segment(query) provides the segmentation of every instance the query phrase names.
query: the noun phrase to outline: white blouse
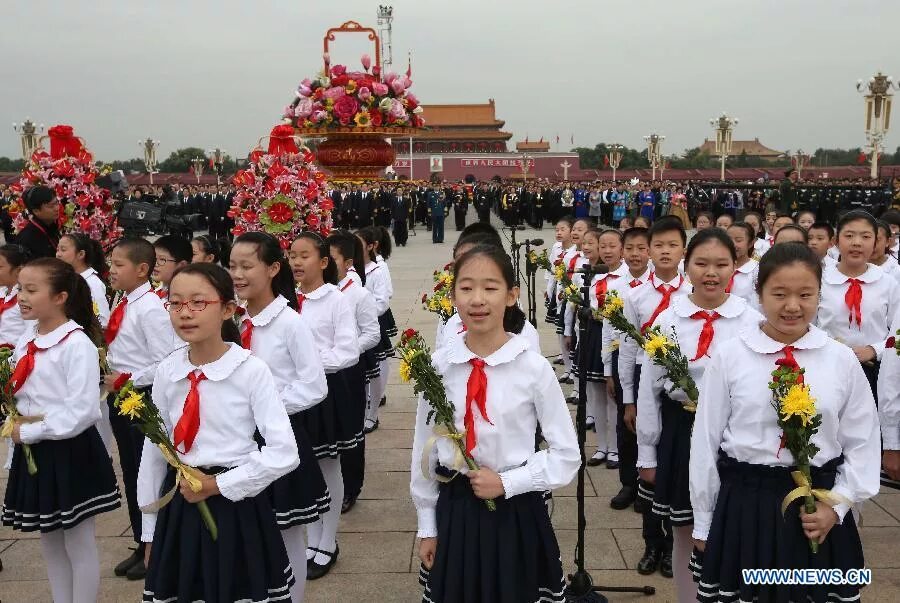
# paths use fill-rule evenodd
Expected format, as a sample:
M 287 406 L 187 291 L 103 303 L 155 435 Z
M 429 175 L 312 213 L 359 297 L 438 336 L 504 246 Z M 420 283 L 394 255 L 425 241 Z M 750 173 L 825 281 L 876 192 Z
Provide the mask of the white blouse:
M 23 444 L 31 444 L 46 440 L 58 440 L 71 438 L 80 434 L 100 420 L 101 416 L 98 401 L 100 397 L 100 371 L 97 347 L 76 322 L 70 320 L 47 334 L 39 335 L 35 324 L 25 332 L 17 344 L 11 363 L 13 367 L 25 354 L 28 343 L 32 341 L 43 351 L 36 352 L 34 369 L 15 396 L 19 413 L 26 416 L 44 416 L 39 422 L 20 425 L 20 433 Z
M 109 319 L 110 311 L 110 307 L 107 298 L 107 288 L 95 269 L 90 267 L 80 274 L 84 278 L 90 289 L 93 302 L 96 304 L 96 312 L 101 327 L 106 328 Z
M 699 388 L 705 370 L 714 352 L 732 344 L 740 331 L 748 325 L 755 326 L 764 318 L 754 310 L 740 297 L 729 295 L 725 302 L 714 310 L 720 317 L 712 322 L 713 336 L 707 355 L 693 361 L 698 351 L 700 335 L 706 320 L 690 318 L 697 312 L 712 313 L 694 304 L 687 295 L 674 299 L 670 308 L 662 313 L 653 324 L 661 326 L 664 333 L 677 339 L 680 349 L 689 361 L 688 365 L 691 376 Z M 673 384 L 666 377 L 664 369 L 647 358 L 643 363 L 638 392 L 637 417 L 638 467 L 647 468 L 657 467 L 657 448 L 662 428 L 661 408 L 663 403 L 661 395 L 666 392 L 674 401 L 683 402 L 688 399 L 682 390 L 677 389 L 670 393 Z
M 880 420 L 883 446 L 884 450 L 900 450 L 900 357 L 893 348 L 886 348 L 882 358 L 877 384 L 878 398 L 878 411 Z M 891 326 L 890 334 L 896 339 L 900 339 L 896 332 L 900 329 L 900 311 L 898 311 Z
M 439 321 L 435 342 L 435 352 L 450 345 L 453 340 L 459 338 L 463 338 L 466 331 L 458 312 L 448 319 L 446 323 Z M 526 340 L 528 349 L 540 353 L 540 344 L 538 330 L 527 320 L 526 320 L 521 333 L 517 334 Z M 508 333 L 511 336 L 516 334 Z
M 550 363 L 539 354 L 528 349 L 523 337 L 513 336 L 500 349 L 484 359 L 487 379 L 486 408 L 490 424 L 474 409 L 477 443 L 472 453 L 476 463 L 499 473 L 504 487 L 506 498 L 533 491 L 549 490 L 565 486 L 574 478 L 581 461 L 574 428 L 559 384 Z M 442 437 L 428 453 L 429 479 L 422 474 L 422 460 L 427 440 L 433 435 L 433 426 L 425 422 L 431 406 L 420 395 L 418 403 L 411 464 L 411 492 L 418 516 L 418 537 L 432 537 L 437 535 L 436 510 L 439 487 L 432 470 L 439 464 L 452 469 L 457 444 Z M 455 407 L 454 417 L 457 430 L 464 431 L 467 384 L 472 368 L 468 361 L 478 357 L 466 347 L 465 337 L 454 338 L 451 345 L 432 355 L 432 362 L 443 379 L 448 399 Z M 534 437 L 538 423 L 549 446 L 535 453 Z M 467 471 L 464 466 L 460 470 L 464 475 Z
M 338 283 L 339 290 L 347 300 L 355 317 L 360 354 L 376 346 L 380 340 L 380 328 L 378 323 L 374 297 L 365 287 L 360 284 L 359 276 L 354 273 L 348 272 L 346 277 Z
M 147 387 L 151 385 L 159 362 L 171 353 L 176 346 L 176 342 L 183 343 L 175 335 L 168 312 L 164 309 L 163 302 L 152 290 L 151 285 L 147 282 L 126 295 L 128 301 L 121 326 L 116 337 L 108 348 L 107 361 L 111 370 L 121 373 L 129 373 L 136 387 Z
M 222 496 L 234 502 L 258 495 L 270 484 L 299 466 L 297 446 L 284 406 L 278 398 L 272 373 L 264 362 L 233 342 L 226 353 L 217 361 L 197 367 L 189 361 L 189 347 L 180 348 L 160 362 L 153 385 L 152 398 L 159 410 L 170 438 L 183 412 L 184 403 L 190 388 L 189 373 L 200 371 L 207 377 L 197 385 L 200 396 L 200 428 L 189 452 L 178 455 L 185 464 L 199 468 L 220 466 L 230 468 L 215 477 Z M 145 439 L 137 483 L 138 504 L 144 506 L 156 501 L 162 494 L 162 485 L 169 467 L 158 448 Z M 143 514 L 141 539 L 145 542 L 152 542 L 156 519 L 154 514 Z M 258 429 L 266 444 L 261 447 L 253 437 Z
M 704 374 L 692 437 L 690 456 L 690 493 L 694 519 L 693 537 L 702 540 L 707 538 L 720 486 L 716 465 L 719 449 L 737 461 L 761 465 L 791 467 L 795 461 L 787 449 L 778 450 L 781 434 L 768 385 L 777 359 L 783 358 L 784 344 L 770 339 L 757 325 L 745 328 L 731 344 L 716 351 Z M 811 461 L 813 466 L 821 466 L 840 455 L 844 456 L 832 491 L 857 504 L 875 495 L 879 488 L 880 448 L 879 428 L 873 396 L 865 375 L 851 350 L 835 341 L 815 326 L 810 326 L 809 332 L 793 344 L 796 361 L 805 371 L 805 379 L 816 402 L 816 410 L 823 416 L 822 425 L 811 439 L 820 449 Z M 849 507 L 845 503 L 833 506 L 841 522 Z
M 821 295 L 818 310 L 816 325 L 827 332 L 831 337 L 848 346 L 871 346 L 876 352 L 878 359 L 882 358 L 890 324 L 900 305 L 900 284 L 874 265 L 869 265 L 865 273 L 857 277 L 862 282 L 861 325 L 857 323 L 846 303 L 845 296 L 850 286 L 848 279 L 835 265 L 825 270 L 823 274 Z
M 365 288 L 374 296 L 376 311 L 378 316 L 382 315 L 388 310 L 392 292 L 392 287 L 389 275 L 384 267 L 374 262 L 370 262 L 365 266 L 366 280 Z
M 764 239 L 756 238 L 754 244 L 754 258 L 759 260 L 772 246 L 768 238 Z
M 3 303 L 13 303 L 10 307 L 0 314 L 0 345 L 5 345 L 11 347 L 15 347 L 17 343 L 22 337 L 26 329 L 27 323 L 36 324 L 35 321 L 26 321 L 22 318 L 20 308 L 17 301 L 11 301 L 18 296 L 19 288 L 17 284 L 9 290 L 5 292 L 2 298 Z
M 548 298 L 556 294 L 558 283 L 552 269 L 557 261 L 562 262 L 567 255 L 576 251 L 574 244 L 567 249 L 563 249 L 561 242 L 556 242 L 551 249 L 548 258 L 551 266 L 551 270 L 547 272 L 546 281 L 547 279 L 547 294 Z
M 307 294 L 300 313 L 301 317 L 312 332 L 317 347 L 326 373 L 330 374 L 354 365 L 359 362 L 359 346 L 355 318 L 348 302 L 335 285 L 327 283 Z
M 731 281 L 730 294 L 742 298 L 753 307 L 758 306 L 758 295 L 755 288 L 758 274 L 759 264 L 756 260 L 750 259 L 741 266 L 737 268 Z
M 604 318 L 602 334 L 602 349 L 601 354 L 604 367 L 604 376 L 609 377 L 613 376 L 613 365 L 612 360 L 613 352 L 619 348 L 622 337 L 621 332 L 614 328 L 608 320 Z M 620 297 L 624 299 L 626 292 L 648 281 L 653 270 L 648 265 L 641 276 L 635 278 L 629 271 L 621 278 L 612 280 L 607 287 L 607 295 L 612 291 L 616 291 Z
M 288 301 L 280 295 L 254 317 L 245 316 L 241 324 L 242 333 L 247 329 L 248 320 L 253 326 L 250 350 L 267 364 L 273 375 L 278 396 L 289 415 L 311 408 L 323 400 L 328 395 L 324 369 L 310 329 L 299 315 L 288 306 Z
M 629 290 L 624 296 L 624 316 L 638 330 L 648 321 L 664 297 L 656 288 L 662 284 L 675 289 L 671 297 L 672 303 L 678 297 L 690 294 L 692 289 L 686 278 L 681 275 L 676 275 L 670 282 L 663 282 L 652 272 L 647 282 Z M 639 364 L 643 364 L 644 353 L 640 349 L 637 342 L 628 337 L 622 337 L 620 342 L 618 362 L 619 379 L 623 393 L 623 404 L 634 404 L 634 367 Z

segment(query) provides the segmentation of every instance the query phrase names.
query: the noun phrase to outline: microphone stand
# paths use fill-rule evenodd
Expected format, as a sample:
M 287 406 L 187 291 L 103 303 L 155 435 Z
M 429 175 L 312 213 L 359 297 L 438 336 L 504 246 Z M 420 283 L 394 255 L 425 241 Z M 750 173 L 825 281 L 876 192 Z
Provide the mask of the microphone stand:
M 649 595 L 655 594 L 655 586 L 634 587 L 596 586 L 590 574 L 584 566 L 585 532 L 586 528 L 585 505 L 585 478 L 586 456 L 584 450 L 586 439 L 586 401 L 587 381 L 582 377 L 579 381 L 576 417 L 576 431 L 581 460 L 577 478 L 577 542 L 575 552 L 576 571 L 568 576 L 568 583 L 564 591 L 567 603 L 607 603 L 608 599 L 599 591 L 638 593 Z M 591 282 L 594 275 L 608 273 L 609 269 L 606 265 L 600 264 L 595 266 L 586 266 L 574 271 L 583 275 L 581 291 L 582 304 L 578 309 L 577 314 L 579 322 L 578 329 L 579 370 L 583 374 L 587 371 L 587 331 L 589 322 L 592 318 L 590 295 Z
M 528 238 L 525 242 L 526 260 L 526 282 L 528 311 L 527 316 L 530 323 L 537 328 L 536 307 L 536 274 L 537 268 L 531 258 L 531 252 L 532 240 Z

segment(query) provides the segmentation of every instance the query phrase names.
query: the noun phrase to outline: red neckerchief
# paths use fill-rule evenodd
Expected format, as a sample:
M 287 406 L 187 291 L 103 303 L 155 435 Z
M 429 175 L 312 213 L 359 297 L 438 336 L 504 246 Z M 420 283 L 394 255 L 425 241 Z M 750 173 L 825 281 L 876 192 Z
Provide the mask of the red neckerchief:
M 8 300 L 0 303 L 0 317 L 9 309 L 17 303 L 17 292 Z
M 173 444 L 177 451 L 184 454 L 190 451 L 199 429 L 200 424 L 199 409 L 200 398 L 199 393 L 199 383 L 207 378 L 202 372 L 198 374 L 192 371 L 187 375 L 190 382 L 190 388 L 184 403 L 183 412 L 176 425 L 173 434 Z M 177 447 L 183 443 L 183 450 Z
M 352 279 L 349 279 L 347 283 L 339 289 L 342 293 L 352 285 L 355 283 Z
M 38 352 L 45 351 L 51 347 L 43 348 L 38 347 L 34 340 L 28 342 L 25 355 L 18 360 L 7 385 L 7 392 L 13 395 L 21 389 L 34 369 L 35 365 L 35 357 Z M 65 341 L 73 332 L 83 330 L 78 328 L 69 332 L 58 342 L 53 345 L 57 345 Z
M 673 287 L 665 283 L 662 283 L 654 288 L 661 293 L 662 298 L 647 322 L 642 325 L 640 330 L 643 335 L 660 314 L 669 307 L 672 295 L 680 288 L 684 281 L 684 277 L 680 276 L 678 285 Z M 651 273 L 649 282 L 652 284 L 655 273 Z
M 845 303 L 850 312 L 849 317 L 849 326 L 852 326 L 854 319 L 861 330 L 861 324 L 862 316 L 861 307 L 863 296 L 862 283 L 864 282 L 855 278 L 848 278 L 849 285 L 845 295 Z
M 695 361 L 704 356 L 708 355 L 708 351 L 714 336 L 713 322 L 722 316 L 716 311 L 710 312 L 701 310 L 692 314 L 690 318 L 697 320 L 705 320 L 699 338 L 696 356 L 690 360 Z
M 241 345 L 243 349 L 251 349 L 251 344 L 254 326 L 250 318 L 246 318 L 242 321 L 242 325 L 246 328 L 240 334 Z
M 619 278 L 617 274 L 608 273 L 606 276 L 598 281 L 595 286 L 595 294 L 599 308 L 603 308 L 607 292 L 608 284 L 608 279 L 613 278 Z
M 487 378 L 484 370 L 485 362 L 480 358 L 472 358 L 469 362 L 473 367 L 467 382 L 466 407 L 464 418 L 464 423 L 466 434 L 466 454 L 470 456 L 477 443 L 474 425 L 474 414 L 472 406 L 473 402 L 484 420 L 492 424 L 486 413 L 486 400 Z

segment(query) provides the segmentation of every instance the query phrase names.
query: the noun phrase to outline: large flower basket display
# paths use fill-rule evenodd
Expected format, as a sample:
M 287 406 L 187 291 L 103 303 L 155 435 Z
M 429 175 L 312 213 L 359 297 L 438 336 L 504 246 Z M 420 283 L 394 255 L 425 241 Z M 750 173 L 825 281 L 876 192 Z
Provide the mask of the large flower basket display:
M 232 232 L 236 237 L 246 232 L 263 231 L 276 237 L 285 250 L 301 231 L 312 231 L 327 237 L 332 227 L 332 215 L 333 203 L 326 193 L 326 175 L 313 164 L 315 157 L 311 151 L 296 144 L 294 129 L 288 125 L 279 125 L 272 129 L 266 151 L 259 147 L 250 154 L 248 168 L 237 172 L 233 178 L 235 193 L 229 215 L 236 222 Z
M 338 28 L 329 29 L 324 39 L 324 69 L 314 78 L 304 79 L 297 88 L 296 97 L 283 113 L 284 123 L 293 126 L 301 137 L 325 139 L 317 144 L 316 155 L 319 164 L 330 172 L 334 181 L 378 179 L 385 168 L 393 164 L 396 155 L 387 138 L 413 136 L 425 126 L 419 101 L 409 90 L 412 84 L 410 68 L 403 76 L 393 73 L 382 74 L 378 36 L 373 29 L 348 21 Z M 365 34 L 375 43 L 375 65 L 366 53 L 361 58 L 362 71 L 349 71 L 345 65 L 331 65 L 329 45 L 337 32 Z
M 94 162 L 92 154 L 87 150 L 82 139 L 75 135 L 72 127 L 68 125 L 57 125 L 50 128 L 47 136 L 41 138 L 40 145 L 49 138 L 50 148 L 48 153 L 42 146 L 35 150 L 26 164 L 19 180 L 9 187 L 13 197 L 7 208 L 17 231 L 21 231 L 30 219 L 24 201 L 24 195 L 34 186 L 42 185 L 53 189 L 60 202 L 59 226 L 62 233 L 82 233 L 100 242 L 105 250 L 109 251 L 123 233 L 118 224 L 115 205 L 108 189 L 99 186 L 96 181 L 108 172 L 110 168 L 99 168 Z

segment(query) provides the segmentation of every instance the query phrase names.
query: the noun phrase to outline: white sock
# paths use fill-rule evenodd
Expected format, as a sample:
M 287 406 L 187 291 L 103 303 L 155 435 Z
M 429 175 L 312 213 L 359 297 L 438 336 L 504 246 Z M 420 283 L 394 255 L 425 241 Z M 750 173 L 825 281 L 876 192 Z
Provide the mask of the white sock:
M 689 568 L 690 557 L 693 549 L 692 532 L 692 525 L 673 527 L 673 568 L 677 597 L 680 603 L 697 601 L 697 587 Z
M 605 384 L 597 382 L 586 382 L 586 388 L 587 400 L 586 398 L 587 413 L 594 416 L 597 444 L 597 451 L 606 453 L 608 449 L 606 418 L 606 397 Z
M 15 445 L 11 438 L 4 438 L 7 444 L 7 455 L 5 463 L 3 468 L 8 471 L 11 469 L 12 459 L 14 452 Z
M 99 556 L 95 531 L 95 518 L 91 517 L 81 521 L 76 527 L 64 531 L 66 551 L 70 560 L 73 574 L 73 603 L 92 603 L 97 600 L 100 582 L 100 571 Z
M 607 447 L 608 453 L 614 456 L 614 460 L 618 460 L 618 449 L 616 429 L 617 419 L 617 407 L 614 399 L 610 399 L 606 391 L 605 383 L 601 384 L 603 392 L 603 398 L 605 401 L 605 406 L 607 438 Z M 600 415 L 604 415 L 604 411 L 601 404 Z
M 370 426 L 378 420 L 380 400 L 385 395 L 389 374 L 390 360 L 386 359 L 379 362 L 380 370 L 379 377 L 369 382 L 369 399 L 366 411 L 366 425 Z
M 101 419 L 95 424 L 107 451 L 111 457 L 115 441 L 109 418 L 109 408 L 104 396 L 100 401 Z
M 281 531 L 282 536 L 295 579 L 295 584 L 290 590 L 292 603 L 302 603 L 305 592 L 305 585 L 307 573 L 306 540 L 306 526 L 301 525 L 292 527 L 286 530 Z
M 331 497 L 331 502 L 329 510 L 321 516 L 316 523 L 321 525 L 321 534 L 317 541 L 313 541 L 310 534 L 310 546 L 325 551 L 334 552 L 336 548 L 336 538 L 344 492 L 344 486 L 341 472 L 340 459 L 333 459 L 328 458 L 318 460 Z M 315 556 L 315 562 L 321 565 L 325 565 L 329 561 L 329 557 L 318 552 Z
M 45 562 L 53 600 L 56 603 L 72 603 L 73 571 L 65 545 L 65 539 L 62 528 L 51 532 L 41 533 L 40 538 L 42 553 Z
M 565 345 L 565 337 L 562 335 L 558 335 L 560 343 L 561 354 L 563 359 L 564 367 L 566 373 L 570 373 L 572 366 L 572 362 L 570 354 Z

